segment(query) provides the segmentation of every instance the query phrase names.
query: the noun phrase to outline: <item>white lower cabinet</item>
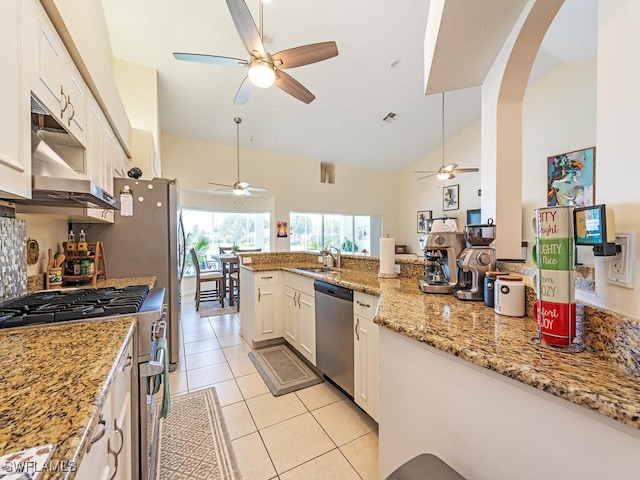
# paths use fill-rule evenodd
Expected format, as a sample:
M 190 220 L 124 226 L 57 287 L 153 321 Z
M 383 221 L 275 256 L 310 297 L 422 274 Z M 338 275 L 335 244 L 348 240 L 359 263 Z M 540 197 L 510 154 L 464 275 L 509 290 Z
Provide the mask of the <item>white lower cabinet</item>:
M 316 337 L 315 314 L 315 299 L 313 279 L 287 272 L 283 272 L 284 294 L 283 314 L 284 318 L 284 338 L 308 360 L 316 366 Z
M 91 435 L 90 443 L 76 473 L 76 479 L 81 480 L 131 480 L 133 476 L 133 447 L 132 402 L 131 387 L 133 379 L 133 341 L 130 341 L 125 355 L 118 365 L 116 376 L 108 393 L 103 402 L 98 422 Z
M 375 420 L 378 421 L 379 415 L 379 326 L 373 322 L 378 301 L 377 297 L 354 291 L 354 401 Z
M 240 305 L 242 324 L 242 335 L 249 341 L 259 342 L 276 338 L 283 336 L 282 307 L 282 298 L 278 271 L 253 272 L 242 268 L 240 270 L 242 290 L 242 294 L 240 298 Z

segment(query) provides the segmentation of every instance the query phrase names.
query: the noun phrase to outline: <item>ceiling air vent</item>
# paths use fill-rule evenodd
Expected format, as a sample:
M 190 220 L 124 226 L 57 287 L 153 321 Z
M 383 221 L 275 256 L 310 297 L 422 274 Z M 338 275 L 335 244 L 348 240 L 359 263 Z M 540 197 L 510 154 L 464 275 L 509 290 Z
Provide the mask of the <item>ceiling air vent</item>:
M 390 123 L 396 118 L 397 114 L 393 112 L 389 112 L 382 120 L 387 123 Z

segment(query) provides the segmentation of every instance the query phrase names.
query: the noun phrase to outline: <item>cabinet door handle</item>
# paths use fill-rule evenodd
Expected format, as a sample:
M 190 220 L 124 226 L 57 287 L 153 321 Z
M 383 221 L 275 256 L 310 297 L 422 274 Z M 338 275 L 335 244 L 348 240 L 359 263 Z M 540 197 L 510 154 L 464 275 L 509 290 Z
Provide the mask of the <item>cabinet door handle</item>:
M 69 103 L 70 108 L 71 106 L 71 115 L 69 115 L 67 120 L 68 124 L 68 126 L 71 126 L 71 122 L 73 119 L 75 115 L 75 108 L 71 102 L 70 97 L 68 97 Z
M 116 453 L 116 456 L 119 456 L 124 446 L 125 439 L 124 437 L 124 433 L 122 429 L 123 428 L 118 427 L 117 423 L 117 419 L 114 419 L 114 428 L 116 432 L 120 435 L 120 446 Z
M 129 354 L 125 363 L 122 368 L 122 371 L 126 370 L 126 368 L 133 364 L 132 357 L 132 356 L 133 355 Z
M 357 304 L 366 308 L 369 308 L 372 307 L 368 304 L 363 303 L 358 300 L 356 302 Z
M 262 301 L 261 300 L 261 290 L 262 289 L 258 288 L 258 302 Z
M 65 105 L 61 106 L 60 115 L 62 119 L 63 115 L 67 108 L 69 103 L 68 98 L 64 93 L 63 87 L 61 85 L 61 96 L 64 102 L 64 104 Z
M 358 342 L 359 340 L 359 330 L 358 332 L 359 326 L 359 319 L 360 318 L 356 317 L 355 334 Z
M 89 444 L 87 448 L 88 453 L 91 449 L 92 445 L 97 442 L 103 438 L 106 432 L 106 422 L 102 413 L 101 412 L 99 416 L 99 420 L 98 424 L 102 426 L 101 431 L 92 438 L 90 440 Z
M 108 454 L 110 454 L 114 456 L 114 463 L 115 467 L 113 473 L 109 478 L 109 480 L 113 480 L 116 476 L 118 471 L 118 453 L 111 449 L 110 440 L 109 438 L 108 442 L 107 447 Z
M 273 278 L 273 276 L 261 276 L 263 277 L 259 277 L 263 280 L 268 280 Z

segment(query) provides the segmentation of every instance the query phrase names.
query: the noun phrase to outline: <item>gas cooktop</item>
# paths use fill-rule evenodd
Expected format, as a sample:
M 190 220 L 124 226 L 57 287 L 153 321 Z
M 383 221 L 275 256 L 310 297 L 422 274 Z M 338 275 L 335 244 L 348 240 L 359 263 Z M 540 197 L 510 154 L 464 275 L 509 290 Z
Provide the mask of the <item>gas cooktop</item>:
M 17 298 L 4 303 L 0 304 L 0 328 L 7 328 L 94 318 L 136 313 L 140 311 L 150 289 L 147 285 L 135 285 L 119 289 L 115 288 L 82 289 L 61 291 L 51 290 L 38 292 Z

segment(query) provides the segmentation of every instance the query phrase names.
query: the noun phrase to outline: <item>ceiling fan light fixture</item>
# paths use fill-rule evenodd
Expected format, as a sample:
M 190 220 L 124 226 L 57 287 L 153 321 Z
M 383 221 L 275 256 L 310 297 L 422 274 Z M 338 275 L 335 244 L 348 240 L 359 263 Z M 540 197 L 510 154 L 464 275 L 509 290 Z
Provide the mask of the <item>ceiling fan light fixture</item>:
M 267 88 L 273 85 L 275 81 L 275 70 L 268 63 L 262 60 L 254 60 L 252 63 L 248 73 L 249 78 L 253 85 L 260 88 Z
M 239 188 L 234 188 L 232 191 L 234 195 L 240 196 L 244 195 L 244 190 Z
M 437 179 L 440 180 L 446 180 L 450 179 L 455 178 L 454 174 L 451 172 L 440 172 L 438 173 L 437 174 Z

